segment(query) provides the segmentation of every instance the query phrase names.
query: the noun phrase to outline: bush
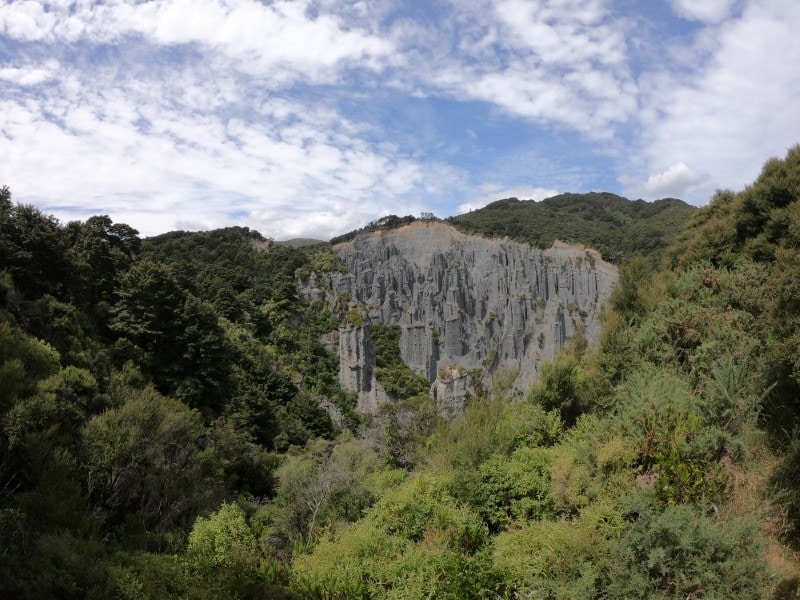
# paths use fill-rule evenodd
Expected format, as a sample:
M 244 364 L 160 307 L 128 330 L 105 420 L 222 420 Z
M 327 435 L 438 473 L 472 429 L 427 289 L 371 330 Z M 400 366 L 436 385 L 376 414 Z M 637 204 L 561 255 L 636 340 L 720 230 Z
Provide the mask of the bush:
M 687 506 L 669 506 L 662 512 L 647 512 L 629 526 L 623 535 L 612 544 L 608 585 L 605 591 L 608 598 L 719 598 L 756 599 L 762 597 L 766 569 L 761 542 L 754 523 L 728 523 L 721 526 Z
M 524 447 L 516 450 L 509 459 L 501 455 L 495 455 L 480 465 L 477 470 L 465 470 L 456 472 L 449 487 L 455 497 L 465 502 L 480 515 L 492 532 L 504 529 L 512 523 L 552 517 L 555 513 L 554 501 L 550 496 L 550 451 L 545 449 Z
M 656 494 L 664 504 L 685 503 L 697 503 L 716 500 L 724 489 L 724 476 L 719 461 L 724 454 L 731 438 L 712 423 L 705 422 L 700 399 L 695 396 L 685 380 L 665 370 L 651 367 L 640 371 L 627 380 L 625 389 L 619 395 L 618 428 L 637 445 L 639 464 L 643 469 L 657 475 Z
M 365 519 L 320 542 L 311 554 L 297 556 L 293 565 L 296 576 L 295 588 L 305 598 L 389 598 L 415 600 L 419 598 L 446 598 L 454 600 L 473 598 L 506 598 L 506 590 L 484 546 L 488 538 L 486 528 L 476 514 L 456 502 L 446 491 L 441 480 L 429 475 L 422 475 L 404 483 L 392 490 L 371 509 Z
M 441 432 L 434 450 L 433 462 L 443 468 L 473 469 L 494 454 L 509 455 L 516 449 L 523 446 L 553 446 L 561 437 L 564 429 L 557 410 L 547 411 L 540 406 L 527 401 L 523 401 L 509 404 L 498 399 L 490 400 L 476 399 L 468 405 L 463 415 L 454 423 L 449 424 Z
M 531 523 L 518 529 L 505 532 L 497 536 L 494 545 L 494 566 L 502 572 L 507 585 L 515 590 L 517 598 L 586 599 L 595 598 L 600 575 L 606 560 L 607 543 L 602 533 L 589 522 L 546 521 Z
M 219 510 L 208 518 L 198 518 L 195 522 L 189 537 L 186 553 L 186 565 L 190 579 L 202 584 L 197 589 L 206 591 L 205 597 L 210 598 L 220 597 L 233 598 L 260 598 L 265 597 L 260 592 L 265 583 L 259 573 L 259 553 L 254 534 L 247 523 L 243 512 L 237 505 L 224 503 Z

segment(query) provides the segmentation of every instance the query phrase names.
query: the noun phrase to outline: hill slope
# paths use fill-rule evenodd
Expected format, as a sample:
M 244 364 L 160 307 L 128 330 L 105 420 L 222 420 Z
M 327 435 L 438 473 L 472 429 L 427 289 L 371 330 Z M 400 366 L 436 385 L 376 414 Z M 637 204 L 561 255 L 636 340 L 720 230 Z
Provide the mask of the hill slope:
M 465 214 L 449 218 L 448 221 L 463 232 L 491 237 L 506 237 L 547 249 L 556 239 L 571 243 L 579 243 L 598 250 L 607 261 L 619 263 L 626 257 L 638 253 L 657 258 L 674 240 L 697 209 L 677 199 L 663 199 L 651 203 L 640 200 L 632 201 L 614 194 L 593 192 L 585 194 L 564 194 L 541 201 L 526 201 L 513 198 L 496 201 L 481 209 Z
M 275 247 L 245 228 L 140 240 L 133 229 L 102 216 L 66 226 L 30 207 L 12 205 L 7 187 L 0 192 L 0 597 L 26 598 L 533 598 L 685 598 L 790 599 L 800 594 L 800 290 L 800 147 L 783 160 L 769 161 L 758 181 L 739 194 L 724 193 L 701 212 L 670 254 L 674 268 L 655 272 L 646 258 L 624 261 L 594 351 L 577 337 L 541 371 L 541 381 L 512 402 L 503 402 L 513 378 L 502 372 L 476 388 L 459 420 L 443 422 L 428 395 L 403 368 L 400 326 L 372 324 L 376 368 L 390 373 L 410 394 L 363 420 L 350 414 L 350 432 L 342 432 L 332 404 L 345 413 L 357 400 L 338 385 L 335 359 L 328 351 L 332 330 L 363 325 L 369 310 L 395 309 L 389 294 L 438 276 L 454 278 L 442 301 L 448 311 L 471 303 L 457 293 L 480 289 L 447 260 L 426 272 L 401 265 L 367 288 L 363 311 L 351 310 L 346 289 L 334 309 L 299 298 L 294 281 L 344 269 L 330 250 Z M 632 221 L 600 211 L 594 222 L 630 236 Z M 503 267 L 529 281 L 506 252 Z M 387 303 L 368 305 L 385 286 Z M 400 237 L 403 228 L 370 236 Z M 448 344 L 446 328 L 435 343 Z M 419 242 L 405 253 L 426 251 Z

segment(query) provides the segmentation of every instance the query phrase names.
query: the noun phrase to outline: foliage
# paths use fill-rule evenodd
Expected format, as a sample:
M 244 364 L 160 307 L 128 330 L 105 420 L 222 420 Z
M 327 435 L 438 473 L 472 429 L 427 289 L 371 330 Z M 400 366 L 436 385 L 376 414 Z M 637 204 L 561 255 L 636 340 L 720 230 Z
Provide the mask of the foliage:
M 95 417 L 84 426 L 82 437 L 89 498 L 98 511 L 103 511 L 111 522 L 125 523 L 130 535 L 153 530 L 162 533 L 201 509 L 213 504 L 220 484 L 214 463 L 214 454 L 204 448 L 202 420 L 197 413 L 178 401 L 160 395 L 152 389 L 126 391 L 126 397 L 120 406 Z
M 441 425 L 441 419 L 434 401 L 428 394 L 420 394 L 407 399 L 383 404 L 378 409 L 373 421 L 377 433 L 379 446 L 383 450 L 385 459 L 390 466 L 411 470 L 417 465 L 424 461 L 425 441 L 432 436 Z
M 555 505 L 550 495 L 550 452 L 544 449 L 528 447 L 520 447 L 509 456 L 494 455 L 482 463 L 475 471 L 456 471 L 449 488 L 456 498 L 463 501 L 480 515 L 492 533 L 506 528 L 513 523 L 517 524 L 534 519 L 538 520 L 550 518 L 555 515 Z
M 300 267 L 295 272 L 295 277 L 300 280 L 307 280 L 313 272 L 317 274 L 326 273 L 344 273 L 348 270 L 341 261 L 332 251 L 330 244 L 319 244 L 314 246 L 305 248 L 307 259 L 307 263 Z
M 497 568 L 503 572 L 504 576 L 517 590 L 518 597 L 527 598 L 570 599 L 575 598 L 588 599 L 596 597 L 600 587 L 600 577 L 605 565 L 605 554 L 608 543 L 602 532 L 593 526 L 589 519 L 573 523 L 558 521 L 544 521 L 528 523 L 520 528 L 501 533 L 495 541 L 493 559 Z
M 375 452 L 355 440 L 341 441 L 336 444 L 322 440 L 311 443 L 303 452 L 288 456 L 277 472 L 279 483 L 274 504 L 260 512 L 259 518 L 273 537 L 277 536 L 285 546 L 311 548 L 325 532 L 331 530 L 341 523 L 356 521 L 375 500 L 375 494 L 370 479 L 379 472 L 380 463 Z
M 389 395 L 400 400 L 427 393 L 430 384 L 425 377 L 416 373 L 409 368 L 401 358 L 399 345 L 401 334 L 401 329 L 399 325 L 386 325 L 379 323 L 373 323 L 370 327 L 371 334 L 375 349 L 376 362 L 375 377 Z
M 395 215 L 388 215 L 371 222 L 365 226 L 361 228 L 333 238 L 330 240 L 330 244 L 333 245 L 351 241 L 360 234 L 376 231 L 382 231 L 395 229 L 411 223 L 418 219 L 410 215 L 403 217 L 399 217 Z
M 20 205 L 12 205 L 8 189 L 3 187 L 5 191 L 0 202 L 0 264 L 13 278 L 15 286 L 27 297 L 36 297 L 49 293 L 55 295 L 66 292 L 70 275 L 70 265 L 66 258 L 68 242 L 57 220 L 32 206 Z
M 625 437 L 633 441 L 637 449 L 637 460 L 642 469 L 656 474 L 655 488 L 656 496 L 665 505 L 699 503 L 718 500 L 724 488 L 724 478 L 719 462 L 725 453 L 731 450 L 728 446 L 729 437 L 709 413 L 704 413 L 685 380 L 662 371 L 645 369 L 630 378 L 618 400 L 618 419 L 616 425 L 623 430 Z
M 797 482 L 800 412 L 800 210 L 796 148 L 783 160 L 770 160 L 754 185 L 739 193 L 722 192 L 700 212 L 659 269 L 656 259 L 692 211 L 678 201 L 630 202 L 608 195 L 564 196 L 537 204 L 508 200 L 455 219 L 461 226 L 549 246 L 552 237 L 598 245 L 608 258 L 622 261 L 620 282 L 603 314 L 600 343 L 594 350 L 578 340 L 545 366 L 529 393 L 517 398 L 502 374 L 468 400 L 464 414 L 445 422 L 427 395 L 427 382 L 401 362 L 399 327 L 369 323 L 364 308 L 340 299 L 337 310 L 299 298 L 295 278 L 341 267 L 326 244 L 300 249 L 277 245 L 245 227 L 198 233 L 177 232 L 142 241 L 134 229 L 101 216 L 65 225 L 31 207 L 13 206 L 7 187 L 0 193 L 0 596 L 18 598 L 658 598 L 787 597 L 796 587 L 800 495 Z M 355 414 L 355 399 L 338 385 L 338 360 L 320 342 L 337 326 L 370 326 L 381 380 L 395 400 L 368 417 Z M 371 225 L 380 230 L 409 222 L 394 216 Z
M 332 254 L 324 249 L 277 248 L 259 234 L 241 227 L 197 234 L 180 232 L 142 241 L 134 229 L 102 215 L 65 225 L 32 207 L 13 205 L 7 187 L 0 196 L 0 425 L 0 578 L 3 597 L 288 597 L 286 567 L 267 558 L 255 562 L 257 591 L 242 592 L 235 583 L 202 584 L 202 566 L 190 578 L 174 555 L 181 553 L 196 517 L 239 495 L 255 504 L 268 502 L 277 490 L 278 452 L 321 436 L 333 437 L 337 430 L 323 406 L 334 404 L 349 426 L 356 429 L 355 401 L 338 386 L 336 358 L 320 345 L 319 336 L 338 326 L 338 319 L 325 310 L 299 301 L 294 282 L 297 269 L 331 266 Z
M 246 521 L 244 513 L 235 504 L 224 504 L 209 518 L 200 517 L 196 520 L 189 535 L 186 551 L 186 568 L 193 579 L 201 581 L 209 598 L 223 596 L 231 598 L 253 598 L 258 596 L 258 590 L 261 584 L 259 574 L 259 555 L 255 536 Z
M 506 597 L 506 590 L 483 546 L 487 539 L 485 526 L 474 513 L 457 505 L 436 478 L 422 476 L 412 479 L 391 491 L 370 510 L 365 519 L 330 540 L 322 541 L 310 555 L 297 557 L 294 564 L 298 588 L 304 590 L 307 597 L 384 598 L 489 598 Z
M 545 410 L 557 410 L 563 422 L 569 426 L 573 425 L 582 414 L 606 403 L 612 391 L 607 380 L 589 360 L 583 360 L 571 349 L 567 349 L 543 367 L 539 382 L 531 389 L 528 397 L 531 402 L 541 405 Z
M 606 592 L 609 598 L 645 597 L 650 598 L 704 597 L 717 598 L 761 598 L 764 584 L 764 559 L 761 553 L 760 540 L 753 523 L 731 523 L 720 526 L 707 517 L 697 514 L 690 506 L 668 506 L 663 512 L 649 512 L 642 516 L 612 545 L 610 577 Z
M 631 201 L 613 194 L 595 192 L 586 194 L 563 194 L 541 201 L 523 201 L 513 198 L 496 201 L 481 209 L 447 219 L 450 223 L 464 232 L 489 237 L 506 237 L 542 248 L 549 248 L 555 240 L 581 244 L 599 251 L 607 261 L 619 263 L 637 253 L 655 259 L 661 255 L 677 236 L 696 209 L 677 199 L 663 199 L 651 203 L 640 200 Z
M 194 407 L 209 407 L 220 410 L 222 389 L 227 383 L 231 352 L 212 306 L 184 291 L 170 269 L 162 264 L 142 260 L 121 277 L 117 303 L 112 310 L 111 328 L 121 336 L 117 343 L 117 350 L 123 359 L 134 359 L 142 365 L 162 393 L 175 395 Z
M 507 404 L 497 398 L 493 399 L 477 399 L 468 405 L 464 413 L 453 423 L 442 428 L 439 434 L 437 442 L 431 451 L 433 464 L 437 469 L 456 470 L 472 470 L 494 454 L 509 455 L 518 448 L 525 446 L 551 446 L 558 442 L 563 432 L 563 425 L 556 411 L 545 411 L 542 407 L 529 402 Z
M 779 248 L 796 246 L 796 238 L 800 191 L 800 146 L 796 146 L 788 151 L 785 159 L 772 158 L 766 162 L 759 177 L 754 183 L 738 194 L 728 191 L 719 191 L 708 205 L 695 215 L 668 255 L 673 267 L 685 267 L 700 261 L 709 261 L 715 266 L 732 267 L 741 257 L 761 262 L 773 262 Z

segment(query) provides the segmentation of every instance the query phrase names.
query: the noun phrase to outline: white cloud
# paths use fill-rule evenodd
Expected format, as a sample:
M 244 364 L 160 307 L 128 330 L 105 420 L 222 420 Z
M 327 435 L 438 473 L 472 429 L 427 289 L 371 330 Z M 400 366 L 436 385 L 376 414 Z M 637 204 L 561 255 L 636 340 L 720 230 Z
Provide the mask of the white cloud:
M 641 156 L 645 172 L 653 173 L 661 170 L 660 165 L 692 164 L 693 172 L 709 174 L 707 181 L 695 184 L 684 199 L 697 203 L 707 202 L 716 187 L 740 189 L 756 178 L 763 163 L 769 156 L 783 156 L 787 149 L 800 142 L 800 113 L 793 108 L 800 97 L 800 43 L 795 26 L 800 20 L 800 4 L 793 0 L 761 0 L 748 4 L 740 18 L 724 23 L 713 32 L 716 50 L 707 62 L 700 65 L 691 76 L 662 73 L 651 80 L 659 83 L 645 89 Z M 634 193 L 639 193 L 645 185 L 628 187 Z
M 253 119 L 226 116 L 226 111 L 235 107 L 236 97 L 221 110 L 203 94 L 203 87 L 227 89 L 231 82 L 217 81 L 213 87 L 191 70 L 173 74 L 179 85 L 193 91 L 183 99 L 197 102 L 191 109 L 174 101 L 170 80 L 155 72 L 151 81 L 122 80 L 117 72 L 100 70 L 75 74 L 29 98 L 0 100 L 0 181 L 10 186 L 17 199 L 42 206 L 63 220 L 83 219 L 94 214 L 110 214 L 115 220 L 127 222 L 148 236 L 193 223 L 202 229 L 241 223 L 270 236 L 299 235 L 327 238 L 389 213 L 415 214 L 427 209 L 424 199 L 434 190 L 456 179 L 446 167 L 419 164 L 388 144 L 375 145 L 364 138 L 365 128 L 344 118 L 336 110 L 264 95 Z
M 435 33 L 440 38 L 454 37 L 461 40 L 456 54 L 449 48 L 435 45 L 430 53 L 421 55 L 419 62 L 429 67 L 420 69 L 419 77 L 428 86 L 454 98 L 483 101 L 497 107 L 514 118 L 521 118 L 543 125 L 567 126 L 595 139 L 611 138 L 615 126 L 629 119 L 636 109 L 636 86 L 628 67 L 624 24 L 608 11 L 604 0 L 546 2 L 523 0 L 473 0 L 455 5 L 449 32 L 431 31 L 408 27 L 407 38 L 398 40 L 397 44 L 419 43 Z
M 559 191 L 552 189 L 528 186 L 521 186 L 506 188 L 498 184 L 484 184 L 481 188 L 481 194 L 458 206 L 458 215 L 482 208 L 492 202 L 503 199 L 510 198 L 517 198 L 521 200 L 531 200 L 538 201 L 558 195 Z
M 43 3 L 27 0 L 20 2 L 10 2 L 4 6 L 0 6 L 0 31 L 12 38 L 27 41 L 41 40 L 47 36 L 58 20 L 52 12 L 47 11 Z
M 368 127 L 345 118 L 322 97 L 308 102 L 281 95 L 280 88 L 293 81 L 332 83 L 350 63 L 372 72 L 391 61 L 392 43 L 334 15 L 311 11 L 310 1 L 262 3 L 246 0 L 159 0 L 152 2 L 31 2 L 0 5 L 0 35 L 12 40 L 42 43 L 34 57 L 46 48 L 61 56 L 76 39 L 91 49 L 96 43 L 113 49 L 116 59 L 81 59 L 62 68 L 52 59 L 17 66 L 0 63 L 0 79 L 20 87 L 49 83 L 33 93 L 24 90 L 0 95 L 0 181 L 10 186 L 17 200 L 38 204 L 64 221 L 106 212 L 150 235 L 193 223 L 207 229 L 236 223 L 260 229 L 267 235 L 293 234 L 329 237 L 390 212 L 427 209 L 422 198 L 453 177 L 450 169 L 434 164 L 422 165 L 390 145 L 371 143 Z M 175 54 L 172 46 L 193 44 L 192 52 Z
M 681 161 L 670 166 L 665 170 L 657 174 L 650 176 L 644 186 L 647 193 L 652 196 L 662 196 L 679 197 L 691 188 L 708 180 L 708 174 L 698 174 Z
M 741 187 L 756 176 L 764 159 L 800 142 L 800 113 L 794 108 L 800 93 L 800 43 L 793 26 L 800 21 L 800 5 L 794 0 L 671 0 L 675 13 L 703 25 L 664 30 L 677 22 L 656 23 L 627 0 L 439 0 L 432 3 L 347 0 L 152 0 L 0 2 L 0 40 L 8 50 L 0 60 L 0 184 L 8 184 L 18 200 L 40 204 L 66 220 L 105 212 L 150 234 L 193 224 L 203 228 L 242 223 L 268 235 L 328 237 L 387 214 L 416 214 L 423 210 L 451 215 L 453 198 L 470 199 L 457 208 L 463 212 L 507 196 L 540 199 L 564 190 L 604 189 L 597 181 L 622 181 L 627 195 L 676 195 L 697 203 L 707 200 L 715 187 Z M 542 187 L 512 187 L 525 172 Z M 477 181 L 495 181 L 472 194 Z
M 555 3 L 533 2 L 526 0 L 502 0 L 491 3 L 500 25 L 514 42 L 511 46 L 519 50 L 527 50 L 543 64 L 571 66 L 580 63 L 619 64 L 625 59 L 625 43 L 620 31 L 604 23 L 607 13 L 604 2 L 597 0 L 568 1 Z
M 0 5 L 0 31 L 12 39 L 24 41 L 74 42 L 80 38 L 93 43 L 120 43 L 125 37 L 140 36 L 148 43 L 164 46 L 187 44 L 201 45 L 231 60 L 229 66 L 241 71 L 272 80 L 274 85 L 302 78 L 318 81 L 335 81 L 341 68 L 351 61 L 363 68 L 378 69 L 391 60 L 393 49 L 391 41 L 347 25 L 333 14 L 322 14 L 309 18 L 310 0 L 281 0 L 267 4 L 249 0 L 156 0 L 149 2 L 116 2 L 108 4 L 28 1 Z
M 671 4 L 676 14 L 684 19 L 700 21 L 707 23 L 718 23 L 730 16 L 736 2 L 736 0 L 671 0 Z
M 0 80 L 21 86 L 36 86 L 53 79 L 57 76 L 57 71 L 60 65 L 55 61 L 47 61 L 49 62 L 41 67 L 0 67 Z

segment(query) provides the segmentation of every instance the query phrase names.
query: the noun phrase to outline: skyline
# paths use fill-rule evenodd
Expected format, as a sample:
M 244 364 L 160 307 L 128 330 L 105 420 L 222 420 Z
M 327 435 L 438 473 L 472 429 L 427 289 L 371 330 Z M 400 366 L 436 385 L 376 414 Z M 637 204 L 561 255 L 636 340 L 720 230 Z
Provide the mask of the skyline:
M 703 206 L 718 188 L 740 190 L 757 177 L 764 162 L 800 142 L 800 40 L 794 31 L 800 23 L 800 4 L 792 0 L 667 0 L 643 3 L 632 0 L 472 0 L 431 2 L 302 0 L 263 3 L 247 0 L 185 0 L 100 2 L 0 2 L 0 185 L 8 185 L 15 201 L 34 205 L 65 222 L 105 213 L 149 236 L 177 229 L 200 230 L 240 224 L 276 239 L 303 237 L 329 239 L 387 214 L 452 216 L 509 196 L 538 200 L 564 192 L 609 191 L 632 199 L 674 197 Z

